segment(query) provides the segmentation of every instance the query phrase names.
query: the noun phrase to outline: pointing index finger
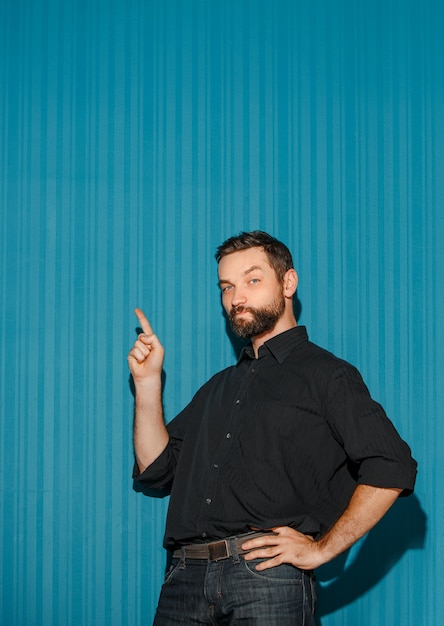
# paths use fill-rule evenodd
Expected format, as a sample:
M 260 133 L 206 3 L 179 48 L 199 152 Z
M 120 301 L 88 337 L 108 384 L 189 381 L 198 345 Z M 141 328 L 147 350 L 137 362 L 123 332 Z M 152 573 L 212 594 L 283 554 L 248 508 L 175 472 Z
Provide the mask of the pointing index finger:
M 141 326 L 144 333 L 148 335 L 152 335 L 153 331 L 151 326 L 148 320 L 142 310 L 138 308 L 137 307 L 134 311 L 139 321 Z

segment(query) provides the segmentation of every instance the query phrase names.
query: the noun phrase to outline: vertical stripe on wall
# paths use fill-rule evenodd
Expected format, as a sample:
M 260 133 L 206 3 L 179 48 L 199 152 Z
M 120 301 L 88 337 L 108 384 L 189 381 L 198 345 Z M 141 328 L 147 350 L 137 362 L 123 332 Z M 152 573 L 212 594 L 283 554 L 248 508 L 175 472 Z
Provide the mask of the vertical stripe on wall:
M 0 623 L 17 625 L 146 624 L 152 620 L 166 559 L 161 546 L 167 500 L 146 498 L 132 489 L 132 402 L 125 356 L 135 336 L 134 306 L 144 307 L 166 348 L 164 405 L 169 420 L 211 374 L 233 362 L 236 353 L 227 337 L 216 284 L 214 249 L 225 238 L 241 230 L 259 228 L 270 231 L 291 246 L 299 276 L 300 323 L 306 324 L 312 339 L 359 366 L 373 395 L 383 403 L 399 431 L 411 444 L 420 467 L 416 496 L 400 504 L 399 553 L 391 566 L 378 574 L 376 555 L 383 562 L 384 537 L 377 530 L 346 557 L 342 582 L 321 571 L 320 612 L 323 626 L 347 624 L 438 624 L 444 618 L 444 602 L 437 592 L 444 579 L 440 522 L 444 515 L 439 482 L 443 469 L 443 333 L 439 318 L 443 303 L 444 11 L 439 0 L 370 2 L 277 0 L 169 0 L 93 1 L 17 0 L 0 6 L 0 314 L 1 318 L 0 435 L 0 561 L 2 569 Z M 376 546 L 367 572 L 355 567 L 368 546 Z

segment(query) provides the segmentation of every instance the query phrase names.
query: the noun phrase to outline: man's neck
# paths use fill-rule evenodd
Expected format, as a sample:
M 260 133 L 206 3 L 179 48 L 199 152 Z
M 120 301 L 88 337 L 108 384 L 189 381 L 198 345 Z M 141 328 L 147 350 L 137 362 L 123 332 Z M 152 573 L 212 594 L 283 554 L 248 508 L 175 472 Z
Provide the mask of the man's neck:
M 280 319 L 272 330 L 265 333 L 261 335 L 256 336 L 252 338 L 252 345 L 256 360 L 258 357 L 258 352 L 260 347 L 267 341 L 280 334 L 297 326 L 297 322 L 293 315 L 290 319 Z

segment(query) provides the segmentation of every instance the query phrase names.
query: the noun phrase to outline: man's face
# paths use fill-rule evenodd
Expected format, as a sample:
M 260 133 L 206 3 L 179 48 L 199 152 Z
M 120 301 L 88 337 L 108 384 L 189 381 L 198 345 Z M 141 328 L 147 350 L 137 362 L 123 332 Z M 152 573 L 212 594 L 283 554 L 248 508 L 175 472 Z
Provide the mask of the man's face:
M 219 282 L 222 294 L 222 302 L 231 324 L 233 332 L 238 336 L 245 339 L 262 335 L 273 330 L 276 324 L 283 314 L 285 309 L 285 301 L 282 284 L 278 281 L 275 271 L 270 265 L 266 253 L 260 248 L 255 247 L 230 254 L 222 258 L 219 263 Z

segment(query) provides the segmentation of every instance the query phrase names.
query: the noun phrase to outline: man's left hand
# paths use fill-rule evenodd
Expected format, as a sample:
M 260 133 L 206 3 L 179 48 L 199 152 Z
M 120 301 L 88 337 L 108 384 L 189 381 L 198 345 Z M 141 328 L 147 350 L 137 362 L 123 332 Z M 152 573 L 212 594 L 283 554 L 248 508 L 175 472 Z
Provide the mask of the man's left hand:
M 246 541 L 241 547 L 245 550 L 252 550 L 243 556 L 246 561 L 250 560 L 263 558 L 268 559 L 257 565 L 256 569 L 259 571 L 278 566 L 285 563 L 290 564 L 304 570 L 312 570 L 324 563 L 319 545 L 309 536 L 303 534 L 289 527 L 277 527 L 272 529 L 274 534 L 267 535 Z

